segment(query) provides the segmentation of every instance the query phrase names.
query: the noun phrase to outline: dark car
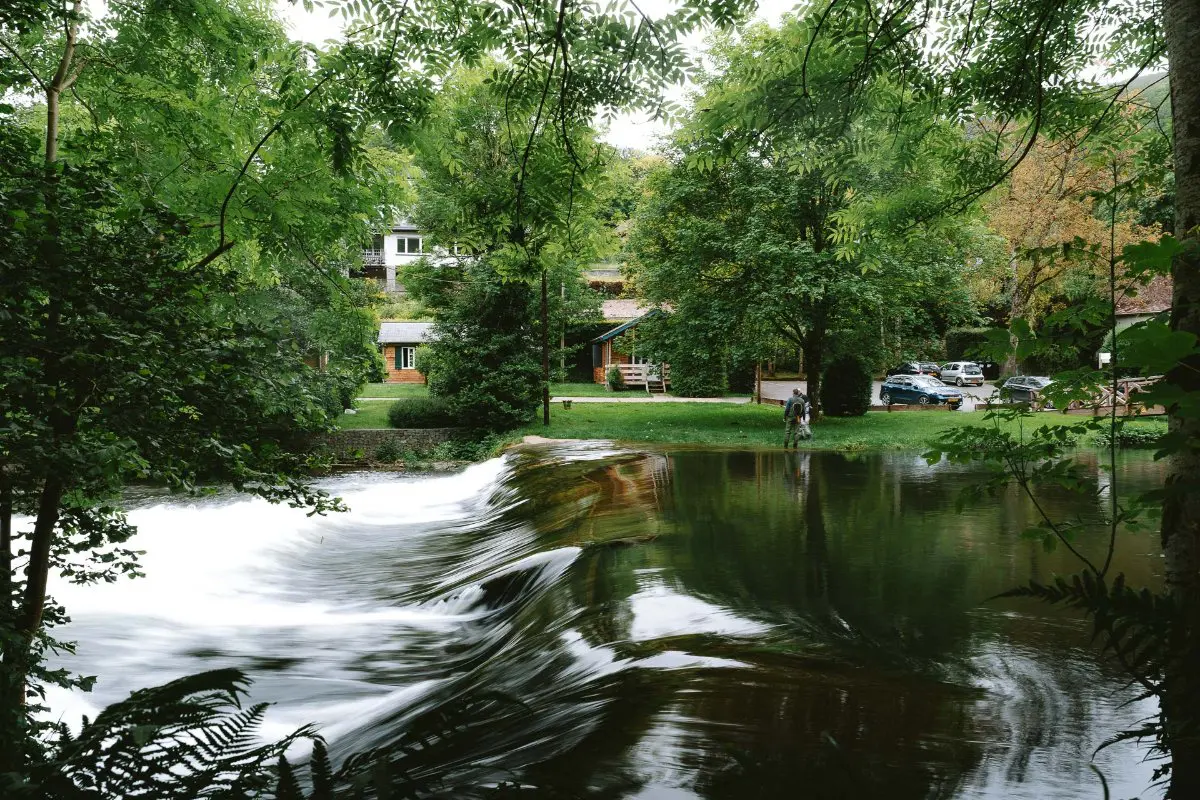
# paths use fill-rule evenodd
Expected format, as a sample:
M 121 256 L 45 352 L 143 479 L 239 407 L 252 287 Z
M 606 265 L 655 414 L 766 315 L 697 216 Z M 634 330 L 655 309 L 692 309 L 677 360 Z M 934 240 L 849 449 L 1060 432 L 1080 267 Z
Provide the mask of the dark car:
M 918 365 L 922 374 L 930 375 L 937 378 L 941 378 L 941 367 L 937 363 L 931 362 L 918 362 Z
M 919 362 L 911 361 L 913 362 L 904 362 L 888 370 L 886 375 L 918 375 L 923 373 Z
M 1012 402 L 1038 404 L 1041 392 L 1052 383 L 1051 378 L 1040 376 L 1015 376 L 1006 380 L 1000 388 L 1000 396 L 1004 401 Z M 1053 404 L 1048 402 L 1047 407 L 1053 408 Z
M 958 389 L 947 386 L 938 379 L 923 375 L 893 375 L 885 380 L 880 389 L 880 400 L 883 405 L 903 404 L 937 405 L 946 404 L 953 408 L 961 406 L 963 399 L 962 392 Z

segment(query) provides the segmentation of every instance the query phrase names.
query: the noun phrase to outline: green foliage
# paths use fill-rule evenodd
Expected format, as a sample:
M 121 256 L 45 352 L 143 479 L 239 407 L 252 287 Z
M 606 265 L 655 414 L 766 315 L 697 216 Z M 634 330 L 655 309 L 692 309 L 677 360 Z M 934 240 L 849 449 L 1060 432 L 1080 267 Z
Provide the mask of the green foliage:
M 869 409 L 871 404 L 872 375 L 860 359 L 851 356 L 837 359 L 830 364 L 826 371 L 822 385 L 821 407 L 826 415 L 837 417 L 863 416 Z
M 54 646 L 42 629 L 64 620 L 64 610 L 46 599 L 43 580 L 50 571 L 64 572 L 80 583 L 137 575 L 136 554 L 121 546 L 133 533 L 116 501 L 128 481 L 151 481 L 182 491 L 199 491 L 200 482 L 226 482 L 235 488 L 321 512 L 341 506 L 306 482 L 314 463 L 303 453 L 310 434 L 327 430 L 356 379 L 349 375 L 341 385 L 303 364 L 310 350 L 284 321 L 234 297 L 255 286 L 244 274 L 211 258 L 196 260 L 192 226 L 150 199 L 132 204 L 112 165 L 60 163 L 50 170 L 40 163 L 34 138 L 20 128 L 0 125 L 0 192 L 6 212 L 0 219 L 0 308 L 0 460 L 6 464 L 0 488 L 14 515 L 31 517 L 6 541 L 0 590 L 0 679 L 0 748 L 6 760 L 24 749 L 37 707 L 11 701 L 29 678 L 57 683 L 71 682 L 69 673 L 39 667 L 44 648 Z M 18 576 L 11 559 L 18 549 L 35 554 Z
M 81 730 L 75 735 L 64 725 L 57 725 L 44 757 L 34 762 L 22 776 L 0 775 L 0 791 L 11 800 L 97 800 L 101 798 L 155 797 L 164 800 L 226 800 L 265 796 L 276 782 L 274 764 L 295 741 L 313 736 L 311 730 L 305 727 L 275 743 L 258 744 L 258 732 L 267 704 L 243 705 L 248 679 L 237 670 L 224 669 L 188 676 L 157 687 L 139 690 L 126 699 L 105 708 L 93 721 L 84 720 Z
M 1145 424 L 1133 424 L 1119 421 L 1118 426 L 1113 429 L 1107 429 L 1097 432 L 1094 438 L 1097 447 L 1107 449 L 1115 439 L 1117 447 L 1149 447 L 1160 446 L 1167 432 L 1167 425 L 1151 421 Z
M 453 426 L 461 422 L 451 413 L 445 400 L 435 397 L 399 399 L 389 407 L 388 414 L 388 422 L 392 428 L 436 428 Z
M 954 328 L 947 331 L 945 337 L 945 351 L 947 360 L 962 360 L 983 359 L 988 343 L 994 339 L 994 329 L 984 328 Z
M 401 459 L 403 452 L 397 443 L 390 439 L 383 442 L 377 446 L 372 454 L 374 461 L 381 463 L 392 463 Z
M 540 396 L 540 364 L 537 358 L 537 341 L 532 323 L 535 305 L 533 292 L 527 283 L 516 281 L 505 282 L 489 269 L 489 264 L 481 259 L 465 270 L 460 290 L 446 307 L 439 309 L 434 341 L 430 343 L 425 366 L 431 395 L 444 401 L 454 419 L 466 427 L 495 431 L 511 429 L 532 419 Z
M 623 375 L 618 366 L 614 365 L 609 367 L 606 373 L 606 382 L 609 388 L 614 391 L 623 391 L 626 387 Z
M 686 317 L 682 310 L 669 314 L 659 313 L 643 321 L 636 329 L 638 354 L 647 354 L 656 362 L 670 365 L 671 390 L 674 395 L 687 397 L 722 397 L 728 389 L 726 369 L 730 348 L 726 337 Z

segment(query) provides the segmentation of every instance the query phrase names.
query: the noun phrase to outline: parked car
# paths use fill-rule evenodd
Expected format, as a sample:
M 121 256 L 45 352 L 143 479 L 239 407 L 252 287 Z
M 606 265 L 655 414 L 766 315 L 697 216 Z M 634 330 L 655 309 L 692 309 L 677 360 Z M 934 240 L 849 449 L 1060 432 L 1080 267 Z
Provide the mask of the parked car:
M 918 362 L 902 362 L 902 363 L 886 371 L 888 376 L 897 375 L 918 375 L 922 373 Z
M 930 375 L 936 378 L 941 378 L 941 367 L 937 364 L 933 362 L 918 362 L 918 365 L 922 374 Z
M 1000 388 L 1000 396 L 1002 400 L 1009 402 L 1026 402 L 1038 405 L 1040 393 L 1053 382 L 1050 378 L 1042 376 L 1015 376 L 1006 380 Z M 1046 403 L 1047 408 L 1053 408 L 1053 403 Z
M 930 362 L 908 361 L 910 362 L 903 362 L 895 367 L 887 371 L 887 375 L 919 375 L 924 374 L 938 377 L 941 368 L 937 364 Z
M 967 385 L 982 386 L 984 381 L 984 374 L 981 366 L 975 362 L 957 361 L 942 365 L 939 378 L 944 382 L 951 382 L 960 387 Z
M 962 392 L 956 388 L 949 387 L 936 378 L 924 375 L 894 375 L 886 379 L 881 386 L 879 398 L 883 405 L 902 404 L 918 404 L 922 405 L 947 404 L 953 409 L 961 406 L 963 399 Z

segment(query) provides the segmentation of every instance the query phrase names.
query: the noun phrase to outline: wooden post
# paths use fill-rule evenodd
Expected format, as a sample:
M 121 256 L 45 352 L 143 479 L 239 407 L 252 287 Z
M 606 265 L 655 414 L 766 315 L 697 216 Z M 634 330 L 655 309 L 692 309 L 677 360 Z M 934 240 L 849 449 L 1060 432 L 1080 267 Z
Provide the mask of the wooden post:
M 760 360 L 756 364 L 756 388 L 755 390 L 756 404 L 762 405 L 762 396 L 761 392 L 762 384 L 762 364 Z

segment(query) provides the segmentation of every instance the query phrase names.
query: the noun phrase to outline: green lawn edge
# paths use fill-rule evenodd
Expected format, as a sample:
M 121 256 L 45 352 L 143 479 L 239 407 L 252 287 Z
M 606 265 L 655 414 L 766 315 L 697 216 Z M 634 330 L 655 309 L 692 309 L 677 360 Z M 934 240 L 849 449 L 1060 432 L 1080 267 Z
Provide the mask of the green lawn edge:
M 773 405 L 693 403 L 631 404 L 613 403 L 579 403 L 567 410 L 560 404 L 552 405 L 550 426 L 543 426 L 540 418 L 501 437 L 503 444 L 511 444 L 531 435 L 554 439 L 575 440 L 596 439 L 632 443 L 760 448 L 782 447 L 784 428 L 781 409 Z M 945 433 L 958 427 L 990 425 L 984 412 L 938 411 L 902 412 L 872 411 L 861 417 L 824 418 L 812 424 L 813 439 L 800 444 L 803 450 L 926 450 Z M 356 414 L 341 417 L 341 429 L 387 428 L 388 402 L 360 401 Z M 1063 426 L 1079 422 L 1081 418 L 1046 411 L 1023 423 L 1027 426 Z M 1129 422 L 1138 426 L 1159 426 L 1165 433 L 1165 424 L 1155 418 Z

